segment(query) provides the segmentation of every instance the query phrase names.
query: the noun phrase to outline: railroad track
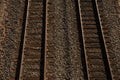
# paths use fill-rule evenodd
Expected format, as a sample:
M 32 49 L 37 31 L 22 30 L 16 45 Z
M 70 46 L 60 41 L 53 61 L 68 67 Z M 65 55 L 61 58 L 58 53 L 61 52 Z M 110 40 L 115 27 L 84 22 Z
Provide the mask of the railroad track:
M 84 53 L 86 69 L 86 74 L 87 74 L 86 76 L 88 80 L 97 80 L 95 79 L 104 80 L 113 80 L 112 67 L 111 69 L 112 64 L 110 62 L 109 54 L 106 44 L 106 40 L 104 34 L 106 31 L 106 29 L 104 28 L 102 28 L 101 19 L 101 15 L 100 17 L 97 1 L 97 0 L 82 0 L 78 0 L 79 11 L 80 17 L 81 30 L 83 41 Z M 98 0 L 98 1 L 101 1 L 99 0 Z M 111 61 L 112 63 L 112 60 Z
M 14 56 L 14 58 L 12 64 L 16 65 L 16 69 L 12 69 L 12 73 L 15 73 L 10 76 L 10 80 L 44 80 L 51 79 L 55 78 L 49 75 L 45 75 L 47 74 L 45 73 L 50 74 L 50 69 L 48 71 L 48 67 L 45 66 L 48 65 L 49 65 L 49 67 L 53 66 L 52 65 L 50 61 L 53 61 L 51 55 L 45 53 L 49 53 L 50 52 L 46 49 L 50 47 L 49 42 L 47 46 L 47 31 L 49 31 L 48 27 L 47 29 L 48 21 L 47 23 L 48 18 L 49 20 L 53 17 L 46 15 L 49 14 L 45 12 L 49 11 L 47 12 L 51 12 L 52 8 L 48 10 L 48 6 L 46 5 L 47 3 L 49 4 L 51 3 L 47 1 L 49 0 L 25 0 L 24 12 L 22 22 L 22 30 L 19 51 L 19 56 Z M 50 23 L 49 23 L 50 25 L 52 24 Z
M 23 26 L 21 35 L 21 39 L 19 53 L 19 59 L 15 58 L 15 61 L 18 60 L 17 64 L 16 75 L 9 80 L 55 80 L 54 71 L 55 63 L 55 57 L 54 53 L 55 53 L 52 43 L 50 36 L 51 36 L 51 32 L 55 30 L 51 29 L 53 28 L 47 27 L 53 25 L 52 19 L 54 18 L 54 15 L 50 15 L 54 12 L 53 7 L 54 6 L 50 6 L 52 0 L 26 0 L 25 3 L 24 17 L 23 22 Z M 111 62 L 112 63 L 114 63 L 114 61 L 112 57 L 110 59 L 109 53 L 108 55 L 109 52 L 106 45 L 108 40 L 107 39 L 105 35 L 104 37 L 104 33 L 106 33 L 107 29 L 102 27 L 101 19 L 101 15 L 99 15 L 99 11 L 98 7 L 97 0 L 76 0 L 78 1 L 77 4 L 80 19 L 79 18 L 79 23 L 81 24 L 80 28 L 81 32 L 80 35 L 82 35 L 82 42 L 79 43 L 83 45 L 82 46 L 84 57 L 82 54 L 82 58 L 84 58 L 84 68 L 85 74 L 83 74 L 85 79 L 88 80 L 112 80 L 115 78 L 113 74 L 113 70 Z
M 45 19 L 46 13 L 46 1 L 40 0 L 25 0 L 25 4 L 24 11 L 22 27 L 21 40 L 19 50 L 19 55 L 17 59 L 17 55 L 14 60 L 15 61 L 17 61 L 17 65 L 16 70 L 18 71 L 12 71 L 17 73 L 15 75 L 10 77 L 10 80 L 40 80 L 44 79 L 44 63 L 45 47 L 45 34 L 46 36 L 45 31 L 46 27 L 45 24 L 46 23 L 45 21 L 46 17 Z M 12 62 L 15 63 L 16 65 L 16 62 Z
M 25 80 L 23 79 L 28 80 L 26 79 L 31 80 L 39 80 L 43 78 L 44 72 L 44 61 L 45 49 L 44 51 L 45 47 L 45 37 L 46 39 L 45 34 L 46 36 L 45 31 L 46 28 L 45 24 L 45 20 L 46 12 L 45 14 L 46 10 L 45 12 L 46 5 L 46 1 L 38 0 L 30 0 L 32 1 L 28 1 L 27 8 L 26 17 L 26 21 L 24 30 L 24 34 L 22 52 L 20 68 L 19 80 Z

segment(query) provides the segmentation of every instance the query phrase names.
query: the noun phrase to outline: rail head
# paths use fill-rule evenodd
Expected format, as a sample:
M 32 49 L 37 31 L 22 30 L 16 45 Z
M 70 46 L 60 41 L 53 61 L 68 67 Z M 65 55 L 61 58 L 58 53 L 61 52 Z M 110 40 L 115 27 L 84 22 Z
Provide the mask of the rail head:
M 22 42 L 23 40 L 21 51 L 22 52 L 18 54 L 22 54 L 21 55 L 20 68 L 18 80 L 23 80 L 23 75 L 22 77 L 23 71 L 23 65 L 24 61 L 23 63 L 24 57 L 24 49 L 25 45 L 24 47 L 25 43 L 26 32 L 26 28 L 28 23 L 28 18 L 29 12 L 28 14 L 29 4 L 29 0 L 26 0 L 25 3 L 25 9 L 26 11 L 24 13 L 25 17 L 24 15 L 25 19 L 25 22 L 23 22 L 23 26 L 24 30 L 23 28 L 24 31 L 22 32 L 23 34 L 23 38 Z
M 87 62 L 88 64 L 87 59 L 87 58 L 85 46 L 85 42 L 83 29 L 83 25 L 82 18 L 81 13 L 82 15 L 81 8 L 81 4 L 80 6 L 81 2 L 80 1 L 82 0 L 78 0 L 78 4 L 79 12 L 80 24 L 82 37 L 83 49 L 85 60 L 86 71 L 87 75 L 86 73 L 86 79 L 89 80 L 89 76 L 90 76 L 88 71 L 88 67 Z
M 47 49 L 47 31 L 48 19 L 47 20 L 48 14 L 48 7 L 47 3 L 48 5 L 48 0 L 45 0 L 45 44 L 44 48 L 45 46 L 44 51 L 44 80 L 47 80 L 46 75 L 46 61 Z
M 98 4 L 98 0 L 95 0 L 96 9 L 97 9 L 98 18 L 100 26 L 100 28 L 102 36 L 104 46 L 107 59 L 108 65 L 110 72 L 110 74 L 111 80 L 113 80 L 112 69 L 110 65 L 110 62 L 109 57 L 107 53 L 108 52 L 105 38 L 103 31 L 103 28 L 100 15 Z

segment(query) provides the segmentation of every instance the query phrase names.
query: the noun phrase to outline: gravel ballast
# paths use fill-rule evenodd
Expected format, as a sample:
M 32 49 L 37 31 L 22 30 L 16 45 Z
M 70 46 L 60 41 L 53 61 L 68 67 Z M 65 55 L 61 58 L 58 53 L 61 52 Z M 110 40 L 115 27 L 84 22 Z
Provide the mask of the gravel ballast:
M 115 59 L 117 63 L 117 64 L 114 65 L 118 66 L 116 68 L 119 72 L 117 76 L 118 76 L 118 79 L 120 79 L 120 76 L 119 77 L 120 69 L 120 22 L 118 13 L 119 13 L 117 9 L 119 9 L 118 6 L 118 1 L 116 0 L 103 0 L 103 5 L 106 21 L 106 22 L 105 26 L 108 27 L 109 31 L 110 42 L 110 46 L 109 49 L 111 50 L 112 54 L 115 54 L 116 58 Z
M 4 41 L 1 42 L 2 52 L 3 50 L 4 56 L 4 67 L 2 68 L 3 72 L 2 70 L 3 74 L 3 80 L 7 80 L 10 79 L 10 78 L 15 76 L 16 72 L 14 72 L 12 71 L 16 69 L 17 61 L 18 60 L 14 61 L 15 59 L 14 60 L 15 56 L 17 59 L 19 49 L 21 32 L 22 24 L 21 20 L 23 16 L 22 17 L 23 10 L 22 10 L 24 3 L 21 3 L 25 1 L 23 0 L 2 0 L 6 3 L 4 4 L 8 7 L 3 11 L 6 11 L 6 14 L 8 15 L 4 16 L 3 20 L 4 18 L 3 25 L 4 23 L 5 32 Z
M 83 77 L 83 69 L 81 59 L 81 52 L 79 39 L 79 35 L 77 23 L 77 18 L 75 8 L 75 2 L 71 0 L 55 0 L 51 2 L 51 6 L 54 5 L 55 7 L 54 12 L 51 14 L 54 15 L 54 19 L 51 19 L 51 21 L 48 21 L 48 30 L 49 30 L 47 34 L 48 34 L 48 40 L 51 45 L 53 45 L 51 50 L 55 50 L 50 54 L 54 54 L 55 58 L 54 56 L 55 63 L 54 61 L 54 68 L 52 68 L 56 70 L 50 74 L 55 77 L 54 80 L 84 80 Z M 50 25 L 49 22 L 54 23 L 53 24 L 55 25 Z M 48 15 L 49 16 L 50 16 L 49 12 Z

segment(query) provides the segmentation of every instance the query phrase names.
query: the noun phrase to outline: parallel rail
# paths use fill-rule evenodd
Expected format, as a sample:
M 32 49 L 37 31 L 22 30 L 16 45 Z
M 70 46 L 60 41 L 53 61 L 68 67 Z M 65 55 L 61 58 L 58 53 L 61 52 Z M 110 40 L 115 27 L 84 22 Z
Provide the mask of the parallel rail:
M 44 61 L 45 59 L 44 64 L 44 80 L 48 80 L 46 78 L 46 61 L 47 49 L 47 27 L 48 21 L 47 23 L 48 19 L 47 21 L 48 12 L 47 14 L 48 9 L 47 11 L 47 6 L 48 0 L 45 0 L 46 4 L 45 7 L 46 5 L 45 12 L 45 45 L 44 54 L 45 52 L 44 57 Z
M 19 72 L 17 78 L 16 76 L 16 80 L 18 77 L 18 80 L 21 80 L 22 74 L 23 65 L 22 67 L 23 63 L 24 55 L 24 49 L 25 39 L 24 41 L 26 33 L 26 28 L 28 21 L 27 23 L 28 14 L 27 9 L 28 11 L 29 5 L 28 0 L 26 0 L 25 3 L 25 9 L 24 16 L 23 25 L 21 26 L 23 26 L 21 38 L 21 41 L 20 46 L 21 44 L 20 48 L 21 46 L 19 54 L 20 56 L 20 61 L 19 65 L 20 63 L 19 68 Z
M 97 0 L 77 0 L 78 2 L 79 12 L 80 20 L 81 30 L 83 49 L 85 60 L 85 68 L 86 74 L 85 76 L 87 80 L 101 79 L 102 80 L 106 79 L 109 80 L 113 80 L 112 70 L 111 67 L 107 49 L 105 38 L 103 31 L 101 20 L 98 7 Z M 27 38 L 31 39 L 32 36 L 32 39 L 34 35 L 38 35 L 39 34 L 41 36 L 41 34 L 33 31 L 33 33 L 28 31 L 28 30 L 33 28 L 33 26 L 29 27 L 28 24 L 30 24 L 29 19 L 30 17 L 32 22 L 37 21 L 37 22 L 41 21 L 37 18 L 29 14 L 30 3 L 29 0 L 26 0 L 26 3 L 24 17 L 23 27 L 20 46 L 20 50 L 19 52 L 20 56 L 20 60 L 18 73 L 19 73 L 17 77 L 16 75 L 16 80 L 23 80 L 24 78 L 23 73 L 25 72 L 23 72 L 25 61 L 24 61 L 27 57 L 28 59 L 28 60 L 32 60 L 30 63 L 30 61 L 26 64 L 30 64 L 27 66 L 30 66 L 31 70 L 35 67 L 32 65 L 36 63 L 35 62 L 31 59 L 36 59 L 36 57 L 40 60 L 36 60 L 41 62 L 39 63 L 37 63 L 37 67 L 39 64 L 39 68 L 33 69 L 39 72 L 39 77 L 37 76 L 32 77 L 30 74 L 29 78 L 31 78 L 28 80 L 42 80 L 53 79 L 53 76 L 51 79 L 51 76 L 47 76 L 47 73 L 50 74 L 46 69 L 48 68 L 46 66 L 50 64 L 50 62 L 47 62 L 50 56 L 47 57 L 47 51 L 48 53 L 47 47 L 49 47 L 47 42 L 48 28 L 48 11 L 49 13 L 48 6 L 48 0 L 45 0 L 43 3 L 44 11 L 43 9 L 43 14 L 44 18 L 42 19 L 44 23 L 40 22 L 44 25 L 41 27 L 44 27 L 41 32 L 43 37 L 39 37 L 40 38 L 45 38 L 43 39 L 39 39 L 36 37 L 33 39 L 38 39 L 38 43 L 41 40 L 42 43 L 43 41 L 42 45 L 36 47 L 37 43 L 35 42 L 32 43 L 36 46 L 32 46 L 31 41 L 29 44 L 29 40 L 26 41 Z M 43 56 L 35 56 L 37 54 L 31 54 L 34 55 L 34 56 L 29 55 L 29 53 L 33 53 L 29 51 L 28 50 L 28 53 L 26 48 L 30 48 L 29 50 L 34 48 L 34 49 L 36 52 Z M 40 46 L 43 49 L 40 54 L 40 48 Z M 31 75 L 37 75 L 33 70 L 33 74 Z M 41 61 L 41 58 L 43 58 L 42 61 Z M 26 58 L 25 56 L 26 54 L 27 56 Z M 53 64 L 51 60 L 52 66 Z M 25 78 L 25 79 L 29 79 L 27 78 L 29 77 Z M 35 7 L 38 8 L 38 7 L 39 6 Z M 29 69 L 28 73 L 30 71 Z M 28 43 L 28 47 L 27 45 Z M 100 70 L 99 68 L 100 66 Z M 26 68 L 25 70 L 27 70 Z M 32 11 L 32 8 L 31 9 Z M 36 12 L 36 9 L 35 10 Z M 32 17 L 34 18 L 31 18 Z
M 83 45 L 83 48 L 85 60 L 85 64 L 86 68 L 85 67 L 86 71 L 85 69 L 87 76 L 86 74 L 86 79 L 88 80 L 89 75 L 88 74 L 88 68 L 87 61 L 87 57 L 85 49 L 85 43 L 83 30 L 82 19 L 81 13 L 81 9 L 80 0 L 78 0 L 78 4 L 80 17 L 81 23 L 80 21 L 81 25 L 81 31 L 82 37 L 83 41 L 82 39 L 83 43 L 82 41 Z
M 108 54 L 108 49 L 107 49 L 105 37 L 103 32 L 103 28 L 102 24 L 99 10 L 97 1 L 99 0 L 95 0 L 96 7 L 98 15 L 97 14 L 98 18 L 100 27 L 100 31 L 102 35 L 100 36 L 102 36 L 103 44 L 105 46 L 103 46 L 105 50 L 105 54 L 106 58 L 107 62 L 106 60 L 107 64 L 106 63 L 108 70 L 108 73 L 109 71 L 108 75 L 111 80 L 113 80 L 112 69 L 110 64 L 110 60 Z
M 80 17 L 81 29 L 82 31 L 81 32 L 83 40 L 84 53 L 85 57 L 86 70 L 87 76 L 87 80 L 98 79 L 102 79 L 100 80 L 105 79 L 112 80 L 113 78 L 111 69 L 109 59 L 107 52 L 108 52 L 106 46 L 103 32 L 102 28 L 101 21 L 98 8 L 97 1 L 98 0 L 78 0 L 78 4 Z M 99 66 L 103 67 L 104 65 L 104 67 L 97 71 L 97 69 L 99 69 L 98 66 L 101 67 Z M 90 56 L 93 52 L 95 54 L 91 56 Z M 92 66 L 91 68 L 93 69 L 90 69 L 90 67 L 91 65 Z M 98 57 L 98 59 L 96 58 L 94 57 Z M 100 61 L 100 63 L 98 62 L 96 61 Z M 98 37 L 99 39 L 96 38 Z M 92 63 L 89 62 L 91 61 Z M 94 45 L 95 43 L 95 47 Z

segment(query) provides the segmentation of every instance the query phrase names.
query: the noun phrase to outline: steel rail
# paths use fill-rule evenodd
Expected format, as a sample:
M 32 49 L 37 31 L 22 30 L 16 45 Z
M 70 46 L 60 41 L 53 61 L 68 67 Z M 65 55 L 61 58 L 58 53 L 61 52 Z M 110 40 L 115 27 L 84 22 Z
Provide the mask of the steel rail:
M 47 7 L 48 0 L 46 0 L 46 4 L 44 5 L 46 5 L 45 10 L 45 40 L 44 53 L 44 80 L 48 80 L 46 78 L 46 61 L 47 49 L 47 28 L 48 20 L 47 22 L 48 18 L 47 20 L 48 15 L 47 11 L 48 12 L 47 8 L 48 6 Z
M 87 80 L 89 80 L 88 65 L 86 64 L 88 63 L 87 60 L 88 62 L 87 57 L 85 46 L 85 42 L 83 29 L 82 17 L 81 13 L 82 14 L 80 2 L 80 0 L 78 0 L 79 13 L 80 17 L 81 30 L 82 34 L 81 32 L 82 36 L 83 41 L 82 39 L 83 43 L 83 48 L 85 60 L 86 72 L 87 70 L 86 74 L 87 72 L 87 77 L 86 75 Z
M 103 30 L 103 28 L 100 15 L 98 4 L 97 0 L 93 0 L 95 1 L 96 8 L 97 10 L 97 14 L 99 22 L 100 27 L 100 31 L 102 35 L 101 34 L 102 37 L 104 48 L 106 56 L 106 59 L 108 64 L 105 65 L 108 65 L 109 75 L 110 73 L 109 78 L 111 80 L 113 80 L 112 69 L 110 65 L 110 62 L 109 57 L 107 53 L 108 51 L 106 43 L 104 34 L 102 28 Z
M 19 79 L 17 80 L 22 80 L 23 75 L 22 77 L 23 69 L 23 65 L 24 61 L 23 63 L 24 57 L 24 49 L 25 45 L 24 47 L 25 43 L 26 30 L 28 22 L 28 18 L 29 12 L 28 14 L 29 6 L 29 0 L 27 0 L 27 4 L 25 4 L 27 9 L 25 16 L 26 15 L 25 23 L 23 24 L 25 24 L 24 28 L 24 32 L 22 33 L 24 33 L 23 38 L 24 36 L 23 41 L 22 50 L 21 55 L 21 59 L 20 68 Z

